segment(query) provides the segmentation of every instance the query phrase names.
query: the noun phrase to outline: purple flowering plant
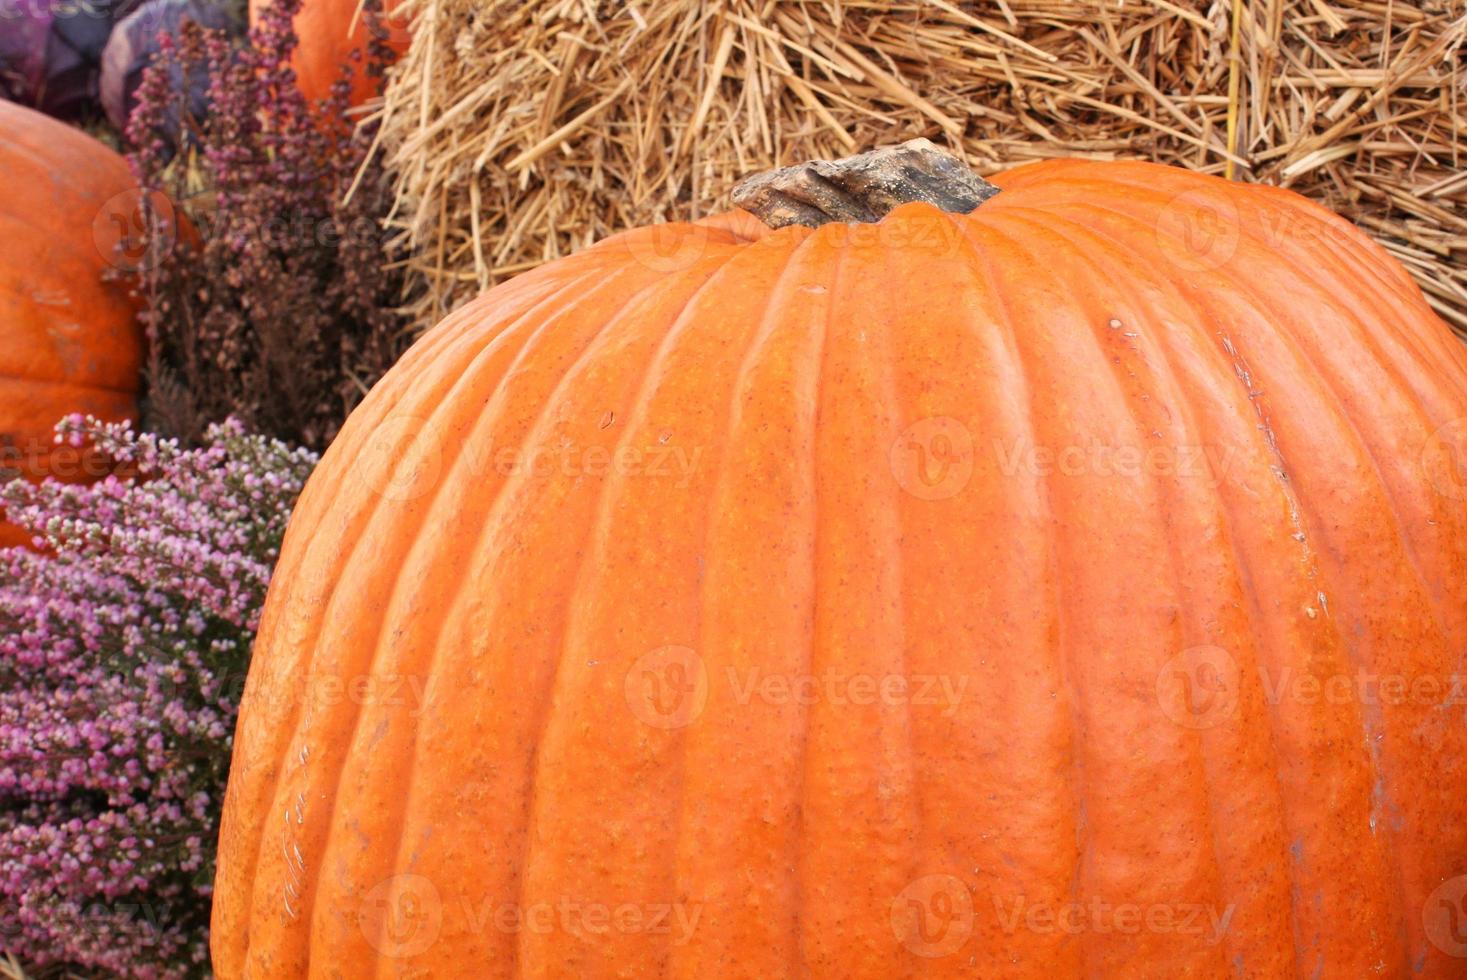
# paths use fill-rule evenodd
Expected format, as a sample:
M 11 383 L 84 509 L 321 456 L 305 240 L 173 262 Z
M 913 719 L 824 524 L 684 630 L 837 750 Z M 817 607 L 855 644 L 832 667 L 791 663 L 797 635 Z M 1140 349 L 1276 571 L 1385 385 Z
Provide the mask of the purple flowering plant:
M 209 423 L 234 415 L 255 431 L 323 450 L 355 404 L 412 340 L 400 309 L 404 279 L 385 224 L 394 199 L 391 179 L 370 154 L 375 124 L 355 125 L 349 108 L 352 73 L 364 72 L 380 82 L 387 49 L 376 30 L 366 58 L 353 57 L 325 100 L 313 102 L 300 93 L 291 63 L 297 41 L 291 25 L 302 0 L 277 0 L 259 11 L 246 43 L 187 22 L 178 35 L 159 38 L 159 53 L 142 77 L 126 133 L 130 163 L 144 192 L 138 250 L 128 263 L 146 308 L 142 316 L 148 335 L 146 428 L 195 442 Z M 179 78 L 206 80 L 203 112 L 176 83 Z M 377 25 L 378 0 L 371 0 L 363 16 Z
M 207 973 L 207 935 L 216 833 L 238 704 L 258 617 L 289 514 L 316 460 L 315 453 L 248 432 L 234 419 L 209 426 L 199 447 L 74 415 L 57 426 L 58 440 L 91 445 L 120 470 L 93 486 L 13 481 L 0 487 L 6 517 L 35 534 L 39 550 L 0 549 L 0 949 L 32 967 L 63 967 L 136 978 L 185 977 Z

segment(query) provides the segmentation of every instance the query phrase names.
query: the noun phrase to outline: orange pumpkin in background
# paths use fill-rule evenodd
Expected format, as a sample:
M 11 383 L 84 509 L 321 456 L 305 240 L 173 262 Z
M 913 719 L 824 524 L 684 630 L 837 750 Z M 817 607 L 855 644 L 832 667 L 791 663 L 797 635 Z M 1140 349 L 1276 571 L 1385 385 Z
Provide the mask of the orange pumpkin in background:
M 1467 704 L 1454 687 L 1467 655 L 1467 356 L 1403 269 L 1349 223 L 1291 193 L 1139 162 L 1046 161 L 997 175 L 997 194 L 923 140 L 892 150 L 775 173 L 735 195 L 754 211 L 629 231 L 494 288 L 429 332 L 359 406 L 305 489 L 273 580 L 242 705 L 220 843 L 212 944 L 219 976 L 643 977 L 1462 977 L 1467 948 L 1450 915 L 1467 890 Z
M 94 459 L 73 449 L 53 446 L 53 425 L 66 415 L 80 412 L 113 421 L 136 417 L 143 349 L 136 302 L 125 282 L 106 279 L 110 270 L 126 271 L 129 256 L 115 248 L 130 233 L 138 202 L 136 187 L 124 158 L 79 130 L 9 102 L 0 101 L 0 248 L 0 472 L 36 480 L 51 476 L 73 482 L 102 475 Z M 24 543 L 29 536 L 0 521 L 0 546 Z
M 342 70 L 351 60 L 351 53 L 359 49 L 363 59 L 352 64 L 350 105 L 356 106 L 376 96 L 378 83 L 366 75 L 369 35 L 364 16 L 359 12 L 360 0 L 302 0 L 302 5 L 292 21 L 298 42 L 292 61 L 300 90 L 310 100 L 324 100 L 330 96 L 331 87 L 342 77 Z M 387 15 L 381 22 L 387 33 L 384 39 L 395 57 L 407 51 L 410 40 L 408 26 L 402 18 L 392 16 L 396 0 L 385 0 Z M 273 0 L 250 0 L 249 7 L 252 25 Z

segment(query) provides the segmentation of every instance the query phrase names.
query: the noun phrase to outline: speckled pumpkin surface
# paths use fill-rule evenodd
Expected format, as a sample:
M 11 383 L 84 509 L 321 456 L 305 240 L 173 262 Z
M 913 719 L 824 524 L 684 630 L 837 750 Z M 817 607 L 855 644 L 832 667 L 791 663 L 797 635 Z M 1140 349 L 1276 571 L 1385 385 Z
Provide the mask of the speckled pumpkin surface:
M 1003 191 L 967 215 L 904 203 L 877 222 L 769 229 L 747 213 L 630 231 L 495 288 L 429 332 L 358 408 L 312 479 L 293 519 L 267 606 L 241 713 L 222 835 L 212 944 L 221 977 L 435 977 L 1462 977 L 1466 974 L 1467 820 L 1467 699 L 1453 685 L 1467 658 L 1467 354 L 1388 255 L 1343 221 L 1291 194 L 1145 164 L 1066 161 L 1027 166 L 993 178 Z

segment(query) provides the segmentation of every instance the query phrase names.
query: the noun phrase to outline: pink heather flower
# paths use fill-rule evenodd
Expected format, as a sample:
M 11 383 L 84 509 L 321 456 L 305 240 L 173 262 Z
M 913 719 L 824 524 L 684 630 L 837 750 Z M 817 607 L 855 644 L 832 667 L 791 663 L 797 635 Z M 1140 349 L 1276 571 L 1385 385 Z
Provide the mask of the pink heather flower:
M 0 503 L 9 519 L 33 531 L 45 550 L 0 549 L 0 949 L 35 967 L 58 965 L 136 978 L 185 977 L 207 973 L 207 932 L 218 812 L 224 788 L 240 685 L 264 595 L 291 508 L 316 460 L 315 454 L 247 433 L 235 420 L 210 427 L 199 449 L 77 415 L 60 422 L 56 436 L 76 446 L 89 443 L 136 474 L 131 481 L 110 477 L 93 486 L 0 484 Z

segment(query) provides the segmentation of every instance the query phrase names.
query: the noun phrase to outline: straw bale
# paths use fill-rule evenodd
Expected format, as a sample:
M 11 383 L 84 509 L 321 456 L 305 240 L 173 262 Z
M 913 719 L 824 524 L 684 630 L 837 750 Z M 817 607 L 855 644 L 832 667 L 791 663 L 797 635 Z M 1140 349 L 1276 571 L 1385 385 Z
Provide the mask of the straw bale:
M 415 18 L 414 39 L 378 109 L 380 149 L 399 184 L 394 228 L 414 286 L 410 307 L 423 326 L 482 288 L 628 226 L 695 217 L 726 208 L 731 184 L 753 172 L 924 135 L 961 155 L 981 174 L 1047 156 L 1142 157 L 1229 177 L 1290 187 L 1348 216 L 1389 248 L 1418 278 L 1429 300 L 1449 323 L 1467 335 L 1467 198 L 1462 134 L 1467 131 L 1467 4 L 1462 0 L 990 0 L 626 0 L 404 0 Z

